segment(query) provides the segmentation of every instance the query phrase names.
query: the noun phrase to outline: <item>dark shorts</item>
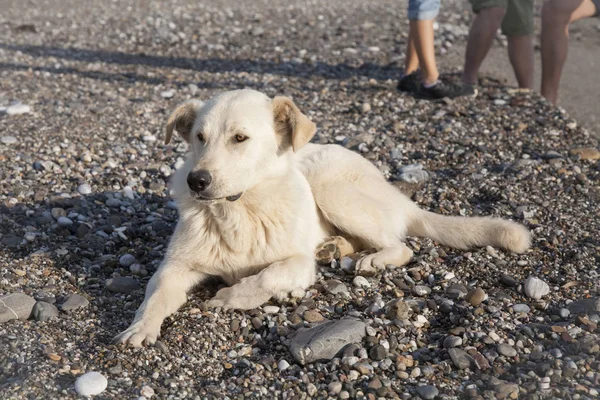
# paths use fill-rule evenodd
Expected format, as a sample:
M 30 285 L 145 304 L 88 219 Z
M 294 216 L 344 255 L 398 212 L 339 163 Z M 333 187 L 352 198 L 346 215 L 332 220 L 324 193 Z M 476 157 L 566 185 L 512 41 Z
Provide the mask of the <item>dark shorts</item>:
M 530 35 L 534 33 L 533 8 L 534 0 L 470 0 L 473 11 L 476 13 L 483 9 L 495 7 L 504 8 L 506 12 L 501 25 L 502 33 L 508 36 L 519 36 Z

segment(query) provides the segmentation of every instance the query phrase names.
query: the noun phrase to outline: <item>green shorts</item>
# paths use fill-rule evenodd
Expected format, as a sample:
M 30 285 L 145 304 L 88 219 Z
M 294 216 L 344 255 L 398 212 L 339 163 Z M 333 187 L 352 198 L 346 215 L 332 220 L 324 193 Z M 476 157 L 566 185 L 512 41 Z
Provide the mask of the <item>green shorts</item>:
M 503 34 L 507 36 L 519 36 L 530 35 L 534 33 L 533 10 L 534 0 L 470 0 L 474 14 L 483 9 L 495 7 L 506 9 L 506 13 L 503 19 L 501 27 Z

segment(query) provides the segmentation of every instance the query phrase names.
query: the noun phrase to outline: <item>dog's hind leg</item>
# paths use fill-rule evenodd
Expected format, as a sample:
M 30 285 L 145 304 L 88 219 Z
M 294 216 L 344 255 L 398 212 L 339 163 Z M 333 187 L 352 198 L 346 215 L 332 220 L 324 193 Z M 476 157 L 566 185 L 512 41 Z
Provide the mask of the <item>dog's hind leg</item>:
M 405 213 L 415 205 L 384 180 L 372 182 L 364 188 L 350 182 L 340 182 L 320 186 L 314 191 L 317 204 L 324 217 L 339 230 L 350 236 L 351 240 L 360 242 L 364 249 L 375 248 L 377 252 L 367 256 L 357 262 L 356 272 L 360 274 L 371 275 L 388 264 L 399 266 L 406 264 L 412 258 L 413 252 L 402 242 L 407 231 Z M 377 198 L 370 193 L 377 194 Z
M 135 347 L 139 347 L 144 343 L 153 345 L 160 333 L 160 327 L 164 319 L 179 309 L 187 299 L 187 292 L 193 288 L 205 275 L 181 265 L 174 261 L 166 261 L 153 276 L 148 284 L 144 301 L 137 311 L 134 320 L 128 329 L 115 337 L 114 341 L 118 343 L 128 343 Z
M 213 299 L 209 300 L 207 304 L 210 307 L 219 307 L 239 309 L 250 309 L 255 308 L 263 304 L 273 297 L 281 298 L 290 293 L 303 291 L 315 282 L 315 262 L 313 256 L 303 255 L 297 255 L 272 264 L 257 274 L 242 279 L 232 286 L 219 290 Z

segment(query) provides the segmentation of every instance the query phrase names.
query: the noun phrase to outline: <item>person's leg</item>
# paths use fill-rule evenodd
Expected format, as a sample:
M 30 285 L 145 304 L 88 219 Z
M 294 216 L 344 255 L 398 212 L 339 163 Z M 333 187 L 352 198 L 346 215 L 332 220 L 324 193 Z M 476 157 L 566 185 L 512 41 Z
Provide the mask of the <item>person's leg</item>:
M 433 23 L 438 14 L 440 5 L 440 0 L 409 0 L 408 15 L 410 27 L 409 28 L 409 39 L 407 49 L 407 55 L 405 67 L 405 75 L 416 71 L 420 66 L 422 78 L 424 83 L 435 83 L 439 76 L 435 58 L 434 35 Z
M 533 89 L 534 81 L 534 58 L 533 35 L 534 31 L 533 18 L 533 0 L 508 0 L 507 9 L 506 14 L 502 22 L 502 31 L 508 38 L 508 52 L 510 61 L 520 88 Z
M 419 65 L 421 69 L 421 74 L 422 80 L 425 85 L 435 84 L 439 77 L 439 72 L 437 68 L 435 57 L 434 36 L 433 19 L 428 20 L 410 20 L 410 34 L 414 39 L 414 45 L 418 60 Z
M 409 34 L 407 46 L 405 64 L 404 75 L 409 75 L 415 72 L 419 69 L 419 61 L 415 47 L 414 38 L 410 30 L 409 29 Z
M 543 4 L 542 15 L 541 49 L 542 57 L 542 79 L 541 92 L 544 97 L 554 104 L 557 102 L 559 83 L 563 67 L 566 60 L 568 47 L 569 23 L 583 18 L 593 16 L 599 11 L 592 0 L 548 0 Z
M 473 10 L 477 15 L 470 29 L 468 38 L 463 75 L 463 83 L 470 85 L 476 85 L 478 81 L 478 71 L 483 61 L 487 55 L 506 12 L 506 1 L 500 0 L 496 1 L 492 0 L 470 0 L 473 6 Z

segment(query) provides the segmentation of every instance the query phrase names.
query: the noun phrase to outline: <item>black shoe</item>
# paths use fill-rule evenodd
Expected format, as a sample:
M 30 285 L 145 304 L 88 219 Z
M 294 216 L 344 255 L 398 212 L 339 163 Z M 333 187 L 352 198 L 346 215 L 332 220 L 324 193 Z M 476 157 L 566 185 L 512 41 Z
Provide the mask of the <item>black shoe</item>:
M 416 93 L 418 92 L 420 87 L 421 81 L 420 75 L 418 71 L 416 71 L 411 74 L 405 75 L 399 80 L 397 86 L 398 90 L 405 92 Z
M 470 85 L 457 84 L 443 80 L 439 80 L 436 84 L 430 87 L 425 87 L 422 83 L 419 92 L 419 97 L 426 99 L 441 99 L 446 97 L 453 98 L 464 96 L 470 96 L 475 97 L 477 94 L 477 90 L 474 86 Z

